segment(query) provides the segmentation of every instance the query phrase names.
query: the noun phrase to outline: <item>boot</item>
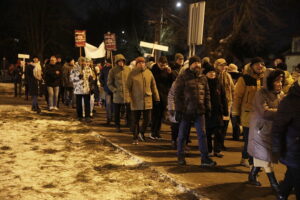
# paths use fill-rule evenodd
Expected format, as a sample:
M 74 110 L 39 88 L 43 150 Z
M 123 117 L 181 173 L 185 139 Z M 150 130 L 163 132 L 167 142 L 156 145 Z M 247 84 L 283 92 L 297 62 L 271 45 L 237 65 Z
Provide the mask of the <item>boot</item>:
M 186 165 L 185 157 L 184 154 L 178 154 L 178 164 L 181 165 Z
M 272 173 L 267 173 L 267 174 L 271 187 L 275 193 L 278 200 L 279 199 L 284 199 L 284 198 L 281 194 L 279 185 L 276 179 L 274 172 L 270 172 Z
M 257 179 L 258 172 L 260 171 L 260 167 L 252 167 L 252 168 L 249 174 L 248 179 L 248 183 L 252 185 L 259 186 L 261 186 L 261 184 Z

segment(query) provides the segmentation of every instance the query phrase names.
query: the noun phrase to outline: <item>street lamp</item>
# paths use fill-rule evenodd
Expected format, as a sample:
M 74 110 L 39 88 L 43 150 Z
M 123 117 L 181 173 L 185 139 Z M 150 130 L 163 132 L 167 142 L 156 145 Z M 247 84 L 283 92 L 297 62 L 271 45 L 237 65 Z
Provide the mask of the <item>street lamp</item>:
M 176 4 L 176 8 L 181 8 L 182 6 L 182 2 L 180 1 L 179 0 Z

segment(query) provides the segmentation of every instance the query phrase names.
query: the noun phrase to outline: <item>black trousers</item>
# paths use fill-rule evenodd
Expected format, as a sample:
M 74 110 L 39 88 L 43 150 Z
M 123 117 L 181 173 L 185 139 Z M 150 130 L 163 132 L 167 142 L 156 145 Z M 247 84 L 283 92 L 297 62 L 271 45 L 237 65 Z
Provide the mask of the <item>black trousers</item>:
M 153 136 L 158 136 L 160 135 L 160 131 L 162 122 L 163 116 L 166 106 L 161 102 L 155 105 L 156 104 L 154 104 L 152 112 L 152 122 L 151 131 Z
M 224 147 L 225 137 L 226 139 L 227 130 L 229 122 L 229 120 L 223 120 L 224 125 L 223 126 L 221 132 L 221 137 L 222 135 L 221 142 L 222 147 Z
M 15 97 L 19 96 L 19 98 L 22 94 L 22 83 L 20 82 L 16 82 L 15 81 L 14 86 Z
M 240 126 L 237 122 L 236 118 L 231 115 L 230 118 L 231 116 L 232 130 L 232 136 L 234 140 L 239 140 L 239 138 L 241 134 Z
M 115 120 L 115 124 L 116 126 L 120 126 L 120 120 L 121 110 L 121 106 L 124 105 L 125 107 L 127 125 L 130 125 L 130 104 L 128 103 L 122 104 L 114 103 L 114 108 L 115 108 L 114 112 Z
M 83 108 L 82 102 L 82 98 L 84 101 L 84 106 L 85 114 L 85 118 L 91 117 L 90 116 L 90 94 L 83 95 L 79 94 L 76 94 L 76 104 L 77 102 L 76 106 L 77 114 L 78 118 L 83 118 L 83 111 L 82 106 Z
M 137 136 L 139 132 L 143 134 L 145 133 L 148 123 L 149 125 L 151 110 L 135 110 L 131 111 L 132 122 L 131 129 L 131 130 L 133 133 L 134 139 L 137 139 Z M 143 115 L 143 118 L 141 127 L 140 128 L 139 122 L 141 118 L 141 115 Z
M 206 131 L 207 135 L 208 151 L 211 153 L 213 149 L 214 153 L 220 153 L 221 151 L 222 144 L 223 140 L 222 127 L 214 127 L 212 128 L 207 128 Z
M 299 200 L 300 200 L 300 168 L 294 168 L 287 166 L 287 170 L 285 174 L 285 177 L 283 181 L 280 186 L 281 192 L 285 197 L 288 197 L 293 188 L 295 189 L 296 199 Z
M 60 101 L 61 98 L 61 102 L 64 103 L 64 99 L 65 87 L 61 86 L 59 86 L 59 92 L 58 96 L 57 107 L 59 107 Z

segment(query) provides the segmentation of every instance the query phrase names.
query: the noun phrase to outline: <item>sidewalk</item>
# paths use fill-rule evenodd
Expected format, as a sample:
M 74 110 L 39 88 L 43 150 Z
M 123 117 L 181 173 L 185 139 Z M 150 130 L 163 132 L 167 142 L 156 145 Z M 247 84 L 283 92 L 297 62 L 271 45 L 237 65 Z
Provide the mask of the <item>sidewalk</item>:
M 89 127 L 91 131 L 95 132 L 105 137 L 113 143 L 119 146 L 146 162 L 160 172 L 164 174 L 192 189 L 202 196 L 212 199 L 237 200 L 257 200 L 262 199 L 267 200 L 271 200 L 275 199 L 269 186 L 267 178 L 264 172 L 260 173 L 259 179 L 262 183 L 262 187 L 257 187 L 246 184 L 249 169 L 239 165 L 241 153 L 242 142 L 238 141 L 226 140 L 225 144 L 228 149 L 224 154 L 224 158 L 213 158 L 219 165 L 214 168 L 200 168 L 200 159 L 196 141 L 196 135 L 193 128 L 191 135 L 192 142 L 191 150 L 187 159 L 187 166 L 178 166 L 177 163 L 176 151 L 171 149 L 170 140 L 171 133 L 168 125 L 163 124 L 161 134 L 164 139 L 160 141 L 154 141 L 150 140 L 147 133 L 147 142 L 141 142 L 137 145 L 132 145 L 132 136 L 128 128 L 122 127 L 123 133 L 116 133 L 113 126 L 107 127 L 103 125 L 106 121 L 104 108 L 96 107 L 96 112 L 92 123 L 88 124 L 84 123 L 84 127 Z M 64 117 L 76 118 L 74 109 L 61 105 L 59 113 L 63 113 Z M 285 169 L 284 165 L 275 165 L 275 171 L 278 180 L 282 180 L 284 175 Z M 12 97 L 3 96 L 1 91 L 1 100 L 2 104 L 9 104 L 16 99 Z M 25 101 L 22 99 L 21 103 L 30 105 L 30 101 Z M 44 100 L 40 99 L 40 104 L 45 108 Z M 288 199 L 295 200 L 294 195 Z M 43 115 L 49 112 L 42 110 Z M 227 138 L 230 138 L 230 133 Z

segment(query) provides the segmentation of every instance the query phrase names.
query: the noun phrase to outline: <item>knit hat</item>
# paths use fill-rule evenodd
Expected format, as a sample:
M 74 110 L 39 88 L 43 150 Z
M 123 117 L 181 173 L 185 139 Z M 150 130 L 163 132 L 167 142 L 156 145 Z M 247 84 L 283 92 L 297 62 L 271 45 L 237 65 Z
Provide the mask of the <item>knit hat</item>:
M 176 53 L 175 56 L 175 61 L 177 61 L 179 59 L 184 59 L 184 58 L 183 54 L 179 53 Z
M 227 69 L 227 72 L 232 73 L 239 73 L 238 68 L 235 64 L 231 63 L 231 65 L 230 63 Z
M 260 57 L 256 57 L 252 59 L 251 58 L 250 65 L 250 66 L 254 65 L 256 63 L 262 63 L 260 62 L 264 63 L 264 60 Z
M 136 63 L 137 64 L 141 62 L 145 62 L 145 58 L 143 57 L 138 57 L 135 59 Z
M 206 62 L 203 66 L 203 70 L 204 68 L 203 73 L 204 74 L 206 74 L 211 71 L 215 71 L 215 68 L 209 64 L 207 63 Z
M 283 79 L 282 83 L 284 83 L 285 77 L 284 71 L 280 70 L 272 70 L 267 77 L 266 82 L 267 89 L 271 91 L 272 90 L 274 89 L 274 85 L 273 84 L 278 78 L 282 77 Z
M 201 61 L 200 57 L 197 56 L 193 56 L 189 58 L 189 65 L 191 65 L 195 62 L 197 62 L 201 63 Z
M 224 58 L 220 58 L 218 59 L 214 62 L 214 66 L 215 68 L 219 65 L 223 64 L 227 64 L 226 60 Z
M 86 58 L 85 58 L 81 56 L 81 57 L 78 58 L 78 62 L 85 62 L 86 60 Z

